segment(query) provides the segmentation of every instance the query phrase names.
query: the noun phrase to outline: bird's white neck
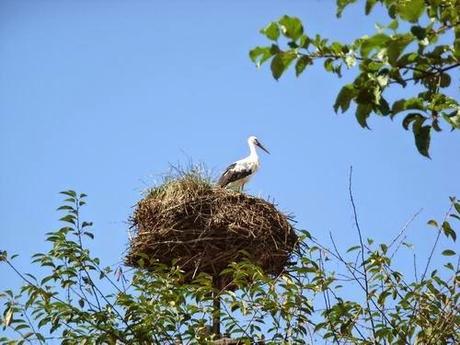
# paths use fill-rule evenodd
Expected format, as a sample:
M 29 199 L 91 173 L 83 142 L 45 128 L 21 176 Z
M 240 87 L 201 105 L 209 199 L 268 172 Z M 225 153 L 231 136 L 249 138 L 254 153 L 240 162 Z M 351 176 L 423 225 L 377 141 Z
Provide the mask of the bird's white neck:
M 252 159 L 258 160 L 258 155 L 256 150 L 256 146 L 251 142 L 252 143 L 249 143 L 250 154 L 249 157 L 254 158 Z

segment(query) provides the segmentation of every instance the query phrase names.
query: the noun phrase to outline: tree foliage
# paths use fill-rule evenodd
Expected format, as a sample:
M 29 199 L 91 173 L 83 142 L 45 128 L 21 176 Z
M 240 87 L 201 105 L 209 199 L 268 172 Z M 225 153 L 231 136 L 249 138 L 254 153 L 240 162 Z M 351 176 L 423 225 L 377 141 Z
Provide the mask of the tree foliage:
M 345 253 L 341 253 L 332 239 L 331 248 L 321 244 L 306 231 L 301 231 L 302 237 L 299 249 L 287 271 L 277 277 L 267 277 L 259 268 L 248 261 L 233 263 L 226 272 L 233 275 L 234 290 L 215 291 L 210 276 L 200 275 L 193 283 L 183 284 L 181 271 L 176 267 L 166 267 L 158 264 L 156 269 L 149 271 L 141 269 L 126 273 L 124 267 L 102 266 L 100 259 L 92 255 L 86 244 L 94 238 L 91 222 L 81 221 L 81 208 L 85 203 L 86 195 L 65 190 L 65 203 L 58 209 L 64 212 L 61 228 L 46 235 L 51 248 L 48 252 L 32 255 L 32 262 L 39 267 L 40 277 L 20 272 L 14 264 L 14 257 L 2 251 L 0 259 L 19 275 L 25 284 L 17 291 L 8 290 L 1 292 L 1 325 L 7 335 L 0 337 L 0 344 L 153 344 L 204 344 L 212 342 L 216 336 L 210 332 L 209 321 L 215 313 L 212 296 L 217 294 L 222 300 L 221 318 L 223 327 L 229 336 L 240 339 L 246 345 L 260 340 L 270 344 L 288 343 L 293 344 L 312 343 L 321 339 L 334 343 L 371 344 L 455 344 L 459 342 L 460 313 L 459 308 L 460 288 L 459 257 L 451 247 L 443 250 L 446 261 L 445 266 L 430 271 L 429 266 L 441 235 L 456 241 L 456 234 L 451 223 L 460 220 L 460 202 L 453 198 L 447 215 L 441 222 L 429 220 L 429 226 L 435 228 L 437 235 L 432 252 L 422 274 L 411 279 L 394 268 L 393 259 L 406 244 L 401 239 L 404 230 L 388 244 L 374 244 L 372 240 L 364 241 L 356 213 L 355 218 L 359 242 Z M 354 292 L 351 299 L 346 292 L 351 288 Z M 356 211 L 350 185 L 351 203 Z
M 406 130 L 411 129 L 414 135 L 416 147 L 422 155 L 429 157 L 429 149 L 432 131 L 439 132 L 443 126 L 455 130 L 460 129 L 460 107 L 458 101 L 448 94 L 447 89 L 451 84 L 453 78 L 457 78 L 460 65 L 460 0 L 365 0 L 365 15 L 370 14 L 378 3 L 384 7 L 389 17 L 387 25 L 377 25 L 377 33 L 358 38 L 348 43 L 334 42 L 317 34 L 308 33 L 299 18 L 286 15 L 276 21 L 270 23 L 260 31 L 270 42 L 267 46 L 258 46 L 250 51 L 250 58 L 259 66 L 269 61 L 273 78 L 279 79 L 290 66 L 294 67 L 296 76 L 301 75 L 308 66 L 322 62 L 325 70 L 341 77 L 343 67 L 356 70 L 356 76 L 353 82 L 342 86 L 333 105 L 335 112 L 346 112 L 354 104 L 356 119 L 363 128 L 368 128 L 367 119 L 373 114 L 390 118 L 401 117 L 403 126 Z M 407 97 L 396 99 L 389 99 L 387 91 L 398 86 L 404 88 L 409 85 L 416 86 Z M 337 0 L 337 16 L 340 17 L 347 6 L 357 0 Z

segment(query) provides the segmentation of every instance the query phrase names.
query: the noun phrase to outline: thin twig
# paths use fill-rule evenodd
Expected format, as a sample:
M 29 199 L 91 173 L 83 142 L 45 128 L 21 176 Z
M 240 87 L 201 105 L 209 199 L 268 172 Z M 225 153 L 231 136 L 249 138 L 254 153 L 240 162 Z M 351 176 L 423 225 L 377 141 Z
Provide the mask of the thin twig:
M 37 334 L 36 330 L 32 322 L 29 317 L 26 309 L 24 308 L 23 307 L 24 315 L 35 336 Z M 41 343 L 39 344 L 44 344 L 44 342 L 39 338 L 36 339 Z
M 428 259 L 423 273 L 421 277 L 421 281 L 423 281 L 425 277 L 432 259 L 434 253 L 438 243 L 440 236 L 442 232 L 442 226 L 449 216 L 454 206 L 453 202 L 446 213 L 442 223 L 438 226 L 438 231 L 435 242 L 434 243 L 432 248 Z
M 341 344 L 337 336 L 336 331 L 332 322 L 330 319 L 330 302 L 329 297 L 327 294 L 327 292 L 329 288 L 328 287 L 325 289 L 321 289 L 323 290 L 322 292 L 326 311 L 325 312 L 326 317 L 329 324 L 330 329 L 333 335 L 334 340 L 337 344 Z M 319 258 L 320 268 L 322 272 L 325 272 L 324 263 L 322 255 L 322 251 L 319 251 Z
M 363 268 L 365 287 L 366 300 L 367 310 L 371 322 L 374 344 L 376 344 L 376 333 L 373 317 L 370 306 L 369 300 L 372 299 L 369 292 L 369 283 L 368 279 L 367 270 L 364 253 L 365 248 L 364 245 L 361 231 L 358 219 L 356 207 L 353 196 L 352 189 L 352 175 L 353 169 L 350 165 L 349 180 L 349 195 L 353 210 L 354 220 L 356 228 L 358 232 L 360 242 L 361 250 L 361 259 Z
M 423 208 L 420 208 L 404 225 L 398 235 L 394 238 L 390 244 L 389 243 L 388 249 L 390 249 L 395 243 L 404 233 L 407 229 L 408 227 L 423 210 Z

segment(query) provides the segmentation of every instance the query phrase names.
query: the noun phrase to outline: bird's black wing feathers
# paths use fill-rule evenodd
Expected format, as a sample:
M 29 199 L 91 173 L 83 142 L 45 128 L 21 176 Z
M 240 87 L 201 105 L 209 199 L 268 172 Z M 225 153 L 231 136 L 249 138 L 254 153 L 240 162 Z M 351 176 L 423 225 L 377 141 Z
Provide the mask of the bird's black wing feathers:
M 220 178 L 219 179 L 217 184 L 222 187 L 224 187 L 230 183 L 231 183 L 244 178 L 252 174 L 252 170 L 250 169 L 238 170 L 239 171 L 234 170 L 236 163 L 234 163 L 227 167 L 227 168 Z

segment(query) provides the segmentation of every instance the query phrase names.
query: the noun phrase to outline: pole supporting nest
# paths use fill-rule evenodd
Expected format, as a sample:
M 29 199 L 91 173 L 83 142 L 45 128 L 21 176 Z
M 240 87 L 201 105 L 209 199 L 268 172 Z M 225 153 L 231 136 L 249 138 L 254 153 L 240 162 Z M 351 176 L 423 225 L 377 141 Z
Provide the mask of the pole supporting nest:
M 217 340 L 221 337 L 221 333 L 220 322 L 221 322 L 220 315 L 221 306 L 220 289 L 219 278 L 215 277 L 213 277 L 213 287 L 212 298 L 213 302 L 212 315 L 212 332 L 216 337 Z

